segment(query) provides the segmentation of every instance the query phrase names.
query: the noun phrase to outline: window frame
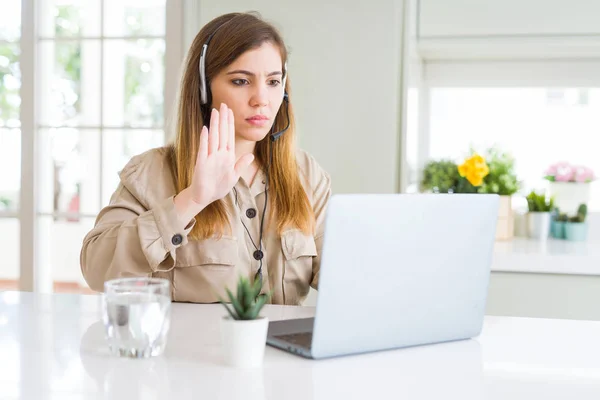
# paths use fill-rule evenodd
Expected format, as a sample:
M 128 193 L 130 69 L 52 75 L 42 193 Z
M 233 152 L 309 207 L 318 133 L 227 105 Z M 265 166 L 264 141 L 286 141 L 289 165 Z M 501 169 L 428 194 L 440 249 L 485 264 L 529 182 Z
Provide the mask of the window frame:
M 469 88 L 489 87 L 493 88 L 530 87 L 600 87 L 600 75 L 596 73 L 600 68 L 600 58 L 560 58 L 556 59 L 541 57 L 534 59 L 456 59 L 426 59 L 421 56 L 418 65 L 418 81 L 413 85 L 418 91 L 417 154 L 413 155 L 416 159 L 416 176 L 420 179 L 424 166 L 431 158 L 430 146 L 431 142 L 430 122 L 431 118 L 431 96 L 433 88 L 450 88 L 454 87 Z M 414 187 L 419 184 L 418 180 L 408 182 L 408 187 L 414 191 Z
M 23 291 L 46 292 L 53 292 L 53 278 L 48 264 L 43 262 L 45 239 L 40 228 L 40 220 L 47 216 L 61 217 L 74 215 L 70 213 L 41 213 L 38 194 L 44 182 L 41 178 L 40 163 L 40 140 L 38 132 L 42 127 L 39 121 L 40 114 L 38 72 L 36 68 L 39 42 L 51 39 L 39 37 L 37 20 L 43 2 L 32 0 L 21 0 L 21 37 L 19 41 L 21 49 L 20 63 L 22 80 L 20 117 L 21 121 L 21 181 L 19 211 L 15 213 L 3 213 L 0 218 L 18 217 L 20 222 L 19 267 L 19 289 Z M 166 0 L 165 9 L 166 16 L 164 36 L 151 36 L 165 40 L 164 72 L 164 120 L 163 127 L 165 144 L 168 139 L 168 121 L 172 120 L 173 105 L 176 101 L 181 63 L 184 57 L 183 40 L 184 15 L 182 1 Z M 99 36 L 91 39 L 98 39 L 102 42 L 106 39 L 115 40 L 113 36 L 104 36 L 104 0 L 100 0 L 101 4 L 100 22 L 101 30 Z M 103 153 L 100 145 L 100 190 L 103 182 L 102 172 Z M 102 144 L 102 131 L 106 128 L 101 120 L 98 126 Z M 95 217 L 95 214 L 76 213 L 76 217 Z M 150 37 L 144 34 L 139 37 Z

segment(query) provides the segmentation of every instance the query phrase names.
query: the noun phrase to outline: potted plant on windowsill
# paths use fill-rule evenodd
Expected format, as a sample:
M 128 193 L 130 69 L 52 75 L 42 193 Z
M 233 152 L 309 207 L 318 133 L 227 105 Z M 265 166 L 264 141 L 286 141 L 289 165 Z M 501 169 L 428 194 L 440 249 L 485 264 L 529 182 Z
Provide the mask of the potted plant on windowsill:
M 256 367 L 261 365 L 264 357 L 268 327 L 268 318 L 259 315 L 262 308 L 270 298 L 271 294 L 260 294 L 262 280 L 258 279 L 251 283 L 247 278 L 240 276 L 235 297 L 228 288 L 225 289 L 231 306 L 228 306 L 224 300 L 220 301 L 228 313 L 221 321 L 221 332 L 224 360 L 227 365 L 238 367 Z
M 420 191 L 438 193 L 467 193 L 498 194 L 500 198 L 500 206 L 498 212 L 498 220 L 496 232 L 496 240 L 508 240 L 514 237 L 514 214 L 512 208 L 512 195 L 518 191 L 519 185 L 514 168 L 514 159 L 509 153 L 503 152 L 495 147 L 491 147 L 486 150 L 485 157 L 471 149 L 467 158 L 460 165 L 448 159 L 430 161 L 425 167 L 420 185 Z
M 565 225 L 564 236 L 566 240 L 575 241 L 585 241 L 587 238 L 588 224 L 586 220 L 587 212 L 587 204 L 581 204 L 578 208 L 577 214 L 569 218 Z
M 576 214 L 580 204 L 587 204 L 590 199 L 590 185 L 595 179 L 594 173 L 589 167 L 575 165 L 565 162 L 560 162 L 552 165 L 545 171 L 545 179 L 549 181 L 549 194 L 555 198 L 555 202 L 562 212 L 569 214 Z
M 504 152 L 495 147 L 491 147 L 487 151 L 485 158 L 489 168 L 489 173 L 484 177 L 483 182 L 478 191 L 480 193 L 491 193 L 500 195 L 500 204 L 496 235 L 496 240 L 509 240 L 513 238 L 514 234 L 514 215 L 512 207 L 512 197 L 519 189 L 519 182 L 515 170 L 515 160 L 508 152 Z
M 544 194 L 539 194 L 532 190 L 526 197 L 528 206 L 527 221 L 527 228 L 528 236 L 533 239 L 544 240 L 548 238 L 550 232 L 551 212 L 554 208 L 554 197 L 548 197 Z
M 556 209 L 556 212 L 551 223 L 551 234 L 553 238 L 560 239 L 565 239 L 565 226 L 569 219 L 566 213 L 563 213 Z
M 464 160 L 460 165 L 451 160 L 447 159 L 428 162 L 423 171 L 423 176 L 420 183 L 420 191 L 424 192 L 441 193 L 478 193 L 479 187 L 483 182 L 483 178 L 490 172 L 484 158 L 476 153 L 474 153 Z
M 453 193 L 456 189 L 457 183 L 459 178 L 458 167 L 454 161 L 447 159 L 440 160 L 433 160 L 428 162 L 423 169 L 423 175 L 420 184 L 420 191 L 424 192 L 441 193 Z

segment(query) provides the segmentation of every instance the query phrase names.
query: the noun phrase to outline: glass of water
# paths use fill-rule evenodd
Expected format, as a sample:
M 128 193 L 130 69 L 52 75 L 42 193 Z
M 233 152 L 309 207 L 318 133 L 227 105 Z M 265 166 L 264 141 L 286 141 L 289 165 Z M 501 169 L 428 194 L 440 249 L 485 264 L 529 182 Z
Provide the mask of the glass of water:
M 103 307 L 103 319 L 107 341 L 110 349 L 113 354 L 124 357 L 143 358 L 160 355 L 164 350 L 170 325 L 171 302 L 170 283 L 167 279 L 151 278 L 123 278 L 105 282 L 104 286 Z

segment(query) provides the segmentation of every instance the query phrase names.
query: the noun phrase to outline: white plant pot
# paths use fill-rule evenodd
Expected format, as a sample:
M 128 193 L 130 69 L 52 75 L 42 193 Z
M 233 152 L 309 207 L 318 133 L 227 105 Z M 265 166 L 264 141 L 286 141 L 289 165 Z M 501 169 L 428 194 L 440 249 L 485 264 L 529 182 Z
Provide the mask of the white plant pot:
M 496 232 L 496 240 L 500 241 L 505 240 L 511 240 L 514 235 L 514 214 L 512 208 L 512 196 L 502 195 L 500 199 L 498 216 Z
M 251 368 L 261 366 L 263 361 L 264 357 L 268 327 L 268 317 L 260 317 L 254 320 L 234 320 L 228 316 L 221 319 L 221 334 L 223 355 L 225 364 L 236 367 Z
M 547 212 L 528 212 L 527 215 L 527 229 L 528 237 L 539 240 L 545 240 L 549 237 L 550 229 L 551 213 Z
M 561 213 L 576 214 L 578 208 L 580 204 L 588 204 L 590 199 L 590 183 L 560 182 L 550 182 L 549 191 L 550 196 L 554 196 L 555 200 L 555 204 L 559 209 Z

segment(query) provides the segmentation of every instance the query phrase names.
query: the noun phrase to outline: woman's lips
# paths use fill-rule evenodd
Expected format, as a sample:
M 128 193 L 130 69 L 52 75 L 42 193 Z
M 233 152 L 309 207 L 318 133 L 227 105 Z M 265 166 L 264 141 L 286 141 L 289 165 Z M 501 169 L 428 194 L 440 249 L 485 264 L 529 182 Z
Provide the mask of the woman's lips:
M 247 118 L 246 121 L 250 124 L 254 126 L 262 126 L 266 125 L 269 121 L 269 119 L 265 116 L 252 116 L 254 117 Z

